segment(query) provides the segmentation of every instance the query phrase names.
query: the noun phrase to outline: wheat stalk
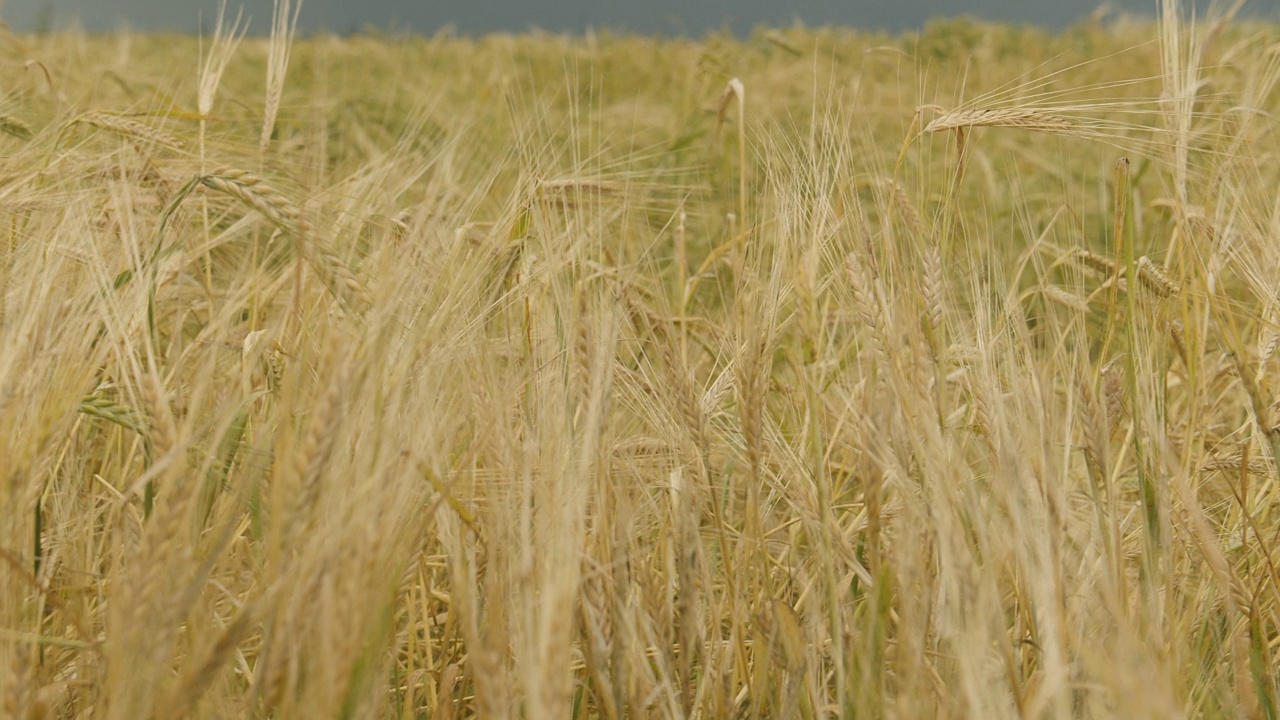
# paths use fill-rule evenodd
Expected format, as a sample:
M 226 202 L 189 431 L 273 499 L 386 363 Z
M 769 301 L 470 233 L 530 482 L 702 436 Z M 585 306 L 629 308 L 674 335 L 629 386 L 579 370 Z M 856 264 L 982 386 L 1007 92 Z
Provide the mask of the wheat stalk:
M 1055 285 L 1046 285 L 1039 288 L 1043 296 L 1059 304 L 1081 312 L 1089 312 L 1089 302 L 1087 298 L 1075 294 Z
M 1256 476 L 1265 476 L 1270 472 L 1270 468 L 1264 459 L 1257 457 L 1250 457 L 1246 463 L 1242 453 L 1235 452 L 1229 454 L 1212 457 L 1199 467 L 1201 472 L 1213 472 L 1240 473 L 1244 463 L 1244 471 Z
M 154 369 L 142 377 L 141 392 L 150 420 L 150 436 L 154 457 L 170 462 L 167 467 L 153 464 L 160 474 L 146 486 L 148 518 L 139 544 L 124 569 L 119 601 L 112 606 L 114 633 L 107 638 L 107 651 L 126 665 L 116 673 L 117 697 L 113 698 L 125 711 L 123 717 L 148 717 L 156 701 L 148 684 L 130 683 L 125 680 L 130 672 L 142 672 L 149 676 L 162 670 L 186 607 L 178 598 L 191 596 L 184 592 L 192 565 L 192 549 L 181 531 L 193 498 L 184 468 L 174 460 L 178 446 L 177 432 L 168 396 L 158 375 Z M 152 510 L 153 486 L 159 484 L 164 488 Z
M 727 111 L 732 100 L 736 99 L 738 114 L 738 145 L 739 165 L 738 170 L 739 178 L 739 222 L 747 222 L 746 172 L 747 174 L 746 154 L 745 86 L 741 80 L 735 77 L 728 81 L 722 94 L 717 114 L 716 127 L 716 132 L 718 136 L 727 116 Z
M 149 438 L 151 442 L 153 458 L 163 458 L 177 445 L 176 424 L 162 383 L 158 377 L 153 374 L 148 374 L 143 381 L 141 390 L 148 417 Z
M 319 495 L 321 475 L 332 451 L 335 431 L 341 421 L 341 397 L 346 385 L 345 367 L 332 370 L 317 404 L 314 408 L 301 442 L 295 450 L 292 471 L 298 484 L 293 505 L 290 514 L 286 546 L 291 548 L 306 529 L 313 508 Z M 321 367 L 331 367 L 337 355 L 337 338 L 330 338 L 325 355 Z
M 1141 284 L 1156 295 L 1163 298 L 1179 294 L 1179 288 L 1157 265 L 1146 256 L 1141 256 L 1137 262 L 1138 279 Z
M 163 132 L 124 116 L 98 111 L 94 111 L 83 114 L 71 122 L 76 123 L 82 123 L 152 145 L 160 145 L 178 149 L 182 149 L 182 143 L 175 138 Z
M 692 703 L 693 677 L 703 644 L 704 628 L 698 611 L 702 589 L 700 585 L 702 562 L 701 546 L 698 540 L 698 522 L 699 508 L 693 497 L 694 492 L 684 476 L 682 468 L 676 468 L 670 475 L 670 499 L 677 554 L 676 571 L 679 592 L 675 605 L 676 636 L 680 644 L 679 661 L 679 678 L 683 705 L 687 708 Z
M 32 138 L 32 132 L 30 128 L 27 124 L 15 117 L 5 114 L 0 113 L 0 132 L 10 135 L 21 140 L 28 141 Z
M 1117 274 L 1117 267 L 1114 261 L 1101 255 L 1092 252 L 1086 249 L 1077 249 L 1073 257 L 1079 264 L 1104 276 L 1111 277 Z
M 988 452 L 992 458 L 999 458 L 998 436 L 994 413 L 987 394 L 978 382 L 970 382 L 968 388 L 971 400 L 972 418 L 973 427 L 983 442 Z
M 887 179 L 887 183 L 892 194 L 894 205 L 910 232 L 914 235 L 920 235 L 922 226 L 920 215 L 908 197 L 901 183 L 895 179 Z
M 318 249 L 306 256 L 318 276 L 336 297 L 353 301 L 361 307 L 366 307 L 373 303 L 373 299 L 368 290 L 347 264 L 334 253 Z
M 242 24 L 243 14 L 243 5 L 238 9 L 235 17 L 229 27 L 224 24 L 226 0 L 220 0 L 214 25 L 214 31 L 208 54 L 204 56 L 200 70 L 197 95 L 197 110 L 201 117 L 202 124 L 212 111 L 217 89 L 227 66 L 234 55 L 236 49 L 248 28 L 247 22 Z
M 923 134 L 929 134 L 958 129 L 969 129 L 979 127 L 1011 127 L 1047 131 L 1064 132 L 1077 129 L 1078 125 L 1071 120 L 1039 110 L 1030 108 L 1009 108 L 1005 109 L 985 109 L 952 111 L 939 116 L 924 127 Z
M 291 48 L 302 3 L 292 6 L 292 0 L 275 0 L 272 27 L 268 48 L 268 54 L 265 103 L 262 129 L 259 142 L 259 157 L 264 158 L 273 133 L 282 97 L 285 79 L 290 59 Z
M 1113 427 L 1120 419 L 1128 414 L 1129 406 L 1126 397 L 1126 387 L 1124 375 L 1124 365 L 1119 357 L 1107 363 L 1100 369 L 1102 394 L 1105 404 L 1106 417 Z
M 1140 284 L 1159 297 L 1163 298 L 1178 295 L 1179 287 L 1147 256 L 1140 256 L 1136 262 L 1138 279 Z M 1113 260 L 1084 249 L 1077 249 L 1072 257 L 1081 265 L 1111 279 L 1123 279 L 1127 276 L 1126 268 L 1118 267 Z
M 216 675 L 252 628 L 255 615 L 254 608 L 250 606 L 243 609 L 232 623 L 226 627 L 200 663 L 186 673 L 170 696 L 165 714 L 157 716 L 174 718 L 188 717 L 190 712 L 212 683 Z
M 597 178 L 557 178 L 538 182 L 535 191 L 538 197 L 573 206 L 573 199 L 578 196 L 585 196 L 593 199 L 620 196 L 625 188 L 621 183 Z
M 410 231 L 413 217 L 409 210 L 403 210 L 390 219 L 391 236 L 393 240 L 397 245 L 403 242 Z
M 1259 335 L 1258 346 L 1258 366 L 1254 380 L 1255 384 L 1261 384 L 1265 375 L 1268 364 L 1280 343 L 1280 333 L 1275 329 L 1273 313 L 1265 313 L 1267 328 Z
M 886 332 L 890 325 L 876 289 L 874 276 L 867 272 L 855 254 L 851 253 L 846 255 L 844 265 L 849 287 L 854 299 L 854 307 L 863 324 L 870 332 L 877 357 L 882 360 L 887 359 L 889 351 Z
M 940 250 L 935 246 L 930 248 L 924 253 L 921 288 L 925 309 L 925 318 L 927 322 L 928 340 L 935 358 L 941 355 L 944 345 L 942 332 L 943 328 L 944 283 Z
M 364 285 L 338 256 L 318 246 L 311 226 L 303 216 L 301 209 L 284 195 L 256 174 L 227 166 L 220 166 L 211 173 L 200 177 L 199 182 L 206 187 L 234 198 L 260 213 L 278 227 L 294 235 L 301 255 L 336 297 L 354 300 L 362 305 L 369 305 L 373 300 Z
M 587 641 L 584 648 L 589 669 L 596 684 L 601 691 L 597 696 L 603 706 L 604 717 L 611 718 L 620 717 L 613 692 L 607 691 L 615 685 L 608 664 L 614 642 L 614 629 L 611 624 L 611 595 L 602 578 L 607 576 L 597 570 L 593 573 L 584 573 L 580 586 L 578 609 L 580 623 Z
M 702 407 L 701 400 L 687 369 L 675 349 L 673 343 L 664 343 L 663 349 L 670 381 L 675 392 L 676 406 L 694 447 L 698 461 L 705 461 L 709 440 L 706 430 L 706 419 Z
M 116 401 L 99 392 L 95 392 L 81 399 L 79 410 L 83 414 L 106 420 L 141 435 L 145 435 L 147 431 L 145 423 L 134 409 Z
M 302 234 L 309 232 L 309 228 L 302 216 L 301 210 L 285 196 L 256 174 L 227 166 L 219 166 L 209 174 L 200 177 L 200 183 L 211 189 L 235 198 L 254 209 L 282 229 L 293 233 Z
M 592 330 L 589 322 L 591 310 L 587 294 L 588 290 L 586 284 L 581 284 L 577 292 L 577 316 L 575 320 L 575 357 L 579 377 L 580 391 L 584 398 L 591 393 L 592 345 Z
M 457 709 L 454 694 L 459 679 L 462 674 L 460 667 L 455 663 L 446 666 L 441 674 L 436 702 L 433 717 L 443 720 L 455 720 Z
M 744 445 L 751 474 L 753 487 L 758 485 L 761 478 L 764 441 L 762 424 L 764 401 L 770 369 L 767 354 L 769 350 L 768 338 L 762 332 L 755 339 L 749 342 L 736 367 L 736 386 L 738 397 L 739 421 L 742 428 Z

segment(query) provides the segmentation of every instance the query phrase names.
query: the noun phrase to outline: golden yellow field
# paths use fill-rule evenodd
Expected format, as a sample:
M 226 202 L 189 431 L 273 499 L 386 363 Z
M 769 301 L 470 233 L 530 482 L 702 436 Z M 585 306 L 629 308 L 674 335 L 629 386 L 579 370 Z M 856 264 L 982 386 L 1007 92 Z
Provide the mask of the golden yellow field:
M 239 38 L 228 19 L 217 37 L 0 35 L 0 716 L 16 718 L 1073 718 L 1276 717 L 1280 710 L 1280 379 L 1280 28 L 1211 16 L 1192 25 L 1166 0 L 1162 22 L 1099 18 L 1060 34 L 949 20 L 904 37 L 797 28 L 690 40 L 597 36 Z

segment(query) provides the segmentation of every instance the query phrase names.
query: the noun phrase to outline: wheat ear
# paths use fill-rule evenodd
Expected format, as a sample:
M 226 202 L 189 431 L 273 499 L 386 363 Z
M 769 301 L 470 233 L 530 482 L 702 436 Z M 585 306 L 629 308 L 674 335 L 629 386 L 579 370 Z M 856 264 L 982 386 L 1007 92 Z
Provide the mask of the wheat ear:
M 29 126 L 22 121 L 12 116 L 4 114 L 0 114 L 0 132 L 7 134 L 22 140 L 27 141 L 31 139 L 33 134 Z
M 360 281 L 340 258 L 318 246 L 315 234 L 298 206 L 260 177 L 250 172 L 222 165 L 198 180 L 206 187 L 234 198 L 257 211 L 281 229 L 293 234 L 298 243 L 300 253 L 335 296 L 344 299 L 353 299 L 363 305 L 370 305 L 371 297 Z
M 79 411 L 84 414 L 106 420 L 141 435 L 147 434 L 145 424 L 133 409 L 109 398 L 98 391 L 83 398 L 79 407 Z
M 98 111 L 93 111 L 80 116 L 72 123 L 82 123 L 148 144 L 161 145 L 173 148 L 179 149 L 183 146 L 176 138 L 142 123 L 124 116 Z
M 1035 109 L 1024 109 L 994 109 L 953 111 L 936 118 L 924 128 L 923 133 L 928 134 L 957 129 L 965 129 L 979 127 L 1011 127 L 1047 131 L 1069 131 L 1077 128 L 1076 122 Z
M 220 166 L 207 175 L 201 177 L 200 182 L 207 187 L 237 199 L 256 210 L 282 229 L 294 233 L 306 234 L 310 229 L 302 217 L 301 210 L 286 197 L 260 177 L 252 173 L 227 166 Z

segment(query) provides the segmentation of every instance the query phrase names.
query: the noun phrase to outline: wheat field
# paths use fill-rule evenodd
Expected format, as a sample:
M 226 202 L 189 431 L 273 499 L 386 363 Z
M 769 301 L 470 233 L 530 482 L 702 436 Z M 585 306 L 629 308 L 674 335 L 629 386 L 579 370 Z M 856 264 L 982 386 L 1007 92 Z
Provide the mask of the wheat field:
M 1280 27 L 1241 20 L 1220 9 L 1194 21 L 1168 0 L 1158 21 L 1101 15 L 1063 32 L 943 20 L 904 36 L 796 28 L 686 40 L 607 35 L 295 37 L 284 9 L 269 36 L 250 37 L 229 13 L 205 38 L 131 34 L 0 35 L 0 714 L 7 718 L 1276 718 L 1280 710 L 1280 427 L 1277 340 L 1280 335 Z

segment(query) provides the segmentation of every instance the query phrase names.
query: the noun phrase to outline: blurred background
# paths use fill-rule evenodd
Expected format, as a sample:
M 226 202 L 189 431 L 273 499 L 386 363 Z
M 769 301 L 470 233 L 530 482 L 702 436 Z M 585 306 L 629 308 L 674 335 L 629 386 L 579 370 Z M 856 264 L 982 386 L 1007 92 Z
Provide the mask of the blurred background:
M 932 17 L 964 15 L 1010 23 L 1030 23 L 1060 28 L 1077 22 L 1100 10 L 1098 0 L 789 0 L 511 0 L 304 0 L 299 27 L 304 32 L 352 33 L 376 28 L 384 31 L 432 34 L 450 27 L 463 34 L 524 31 L 537 28 L 553 32 L 581 33 L 588 29 L 609 29 L 653 35 L 697 35 L 726 28 L 744 35 L 756 25 L 787 26 L 800 23 L 810 26 L 835 24 L 893 31 L 916 29 Z M 172 30 L 190 33 L 211 25 L 219 0 L 0 0 L 0 17 L 14 29 L 25 32 L 64 29 L 77 26 L 96 33 L 124 28 L 143 31 Z M 228 4 L 231 15 L 241 6 L 251 22 L 250 33 L 261 34 L 269 31 L 273 0 L 231 0 Z M 1154 15 L 1159 0 L 1112 0 L 1103 7 L 1108 11 Z M 1280 20 L 1280 0 L 1254 0 L 1246 6 L 1251 15 Z

